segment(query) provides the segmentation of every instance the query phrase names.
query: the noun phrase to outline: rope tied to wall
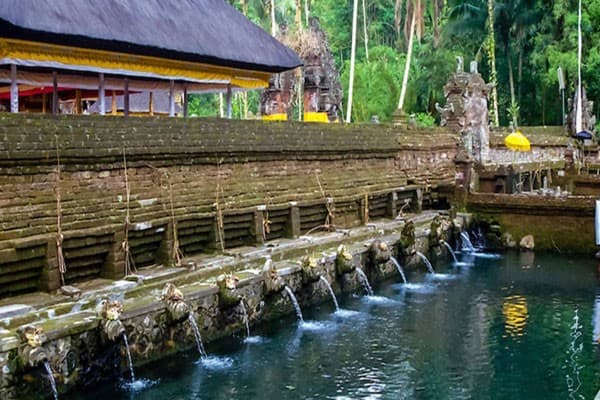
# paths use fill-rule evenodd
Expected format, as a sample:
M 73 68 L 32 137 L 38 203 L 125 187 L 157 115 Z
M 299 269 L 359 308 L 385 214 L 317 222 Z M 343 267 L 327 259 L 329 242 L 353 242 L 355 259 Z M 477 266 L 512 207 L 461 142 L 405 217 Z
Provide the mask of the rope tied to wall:
M 323 228 L 329 231 L 336 231 L 335 222 L 335 205 L 333 197 L 329 197 L 325 192 L 321 183 L 319 176 L 319 171 L 315 169 L 315 175 L 319 189 L 321 194 L 325 200 L 325 205 L 327 213 L 325 219 L 324 224 L 316 227 L 309 230 L 306 234 L 308 234 L 318 229 Z
M 181 266 L 183 259 L 183 253 L 180 248 L 178 237 L 178 233 L 177 222 L 175 217 L 174 208 L 174 203 L 172 186 L 170 178 L 167 172 L 165 171 L 165 175 L 167 180 L 169 191 L 169 196 L 172 222 L 173 240 L 171 251 L 171 258 L 175 263 L 176 266 Z
M 215 238 L 220 247 L 222 252 L 226 251 L 225 250 L 224 235 L 224 221 L 221 207 L 220 202 L 220 198 L 222 197 L 223 191 L 220 180 L 221 170 L 221 164 L 223 160 L 222 159 L 217 163 L 216 178 L 215 208 L 215 212 L 217 227 L 216 225 L 217 230 Z
M 122 243 L 121 247 L 125 254 L 124 267 L 124 273 L 126 277 L 137 271 L 134 261 L 133 256 L 131 253 L 128 237 L 129 228 L 131 224 L 130 221 L 130 188 L 128 180 L 128 174 L 127 163 L 125 149 L 123 146 L 124 179 L 126 194 L 126 212 L 124 224 L 124 239 Z
M 55 137 L 56 148 L 57 168 L 56 194 L 57 210 L 57 232 L 56 236 L 57 256 L 57 262 L 62 287 L 65 285 L 65 281 L 64 277 L 67 271 L 66 263 L 64 258 L 63 245 L 64 236 L 62 232 L 62 216 L 61 193 L 60 189 L 61 173 L 61 167 L 58 140 L 57 134 Z

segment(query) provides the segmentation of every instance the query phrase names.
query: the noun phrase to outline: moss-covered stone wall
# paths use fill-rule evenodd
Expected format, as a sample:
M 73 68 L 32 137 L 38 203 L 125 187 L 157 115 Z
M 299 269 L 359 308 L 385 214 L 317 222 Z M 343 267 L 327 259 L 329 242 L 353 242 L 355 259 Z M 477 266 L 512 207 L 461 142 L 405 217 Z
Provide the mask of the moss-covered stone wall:
M 60 210 L 67 283 L 101 277 L 115 278 L 124 274 L 124 243 L 125 237 L 135 266 L 172 262 L 175 258 L 175 243 L 187 255 L 299 235 L 323 225 L 354 226 L 368 221 L 370 217 L 395 217 L 408 199 L 412 208 L 419 208 L 422 201 L 432 201 L 451 192 L 455 171 L 453 160 L 457 146 L 457 138 L 446 130 L 406 130 L 384 125 L 332 125 L 208 119 L 179 119 L 24 115 L 2 114 L 0 118 L 0 297 L 32 291 L 56 289 L 60 283 L 56 237 Z
M 590 197 L 575 197 L 561 198 L 520 195 L 482 194 L 469 194 L 468 210 L 474 214 L 476 218 L 483 220 L 493 225 L 500 225 L 503 231 L 511 234 L 518 243 L 522 237 L 531 234 L 535 239 L 535 250 L 566 253 L 594 254 L 597 250 L 594 241 L 594 199 Z

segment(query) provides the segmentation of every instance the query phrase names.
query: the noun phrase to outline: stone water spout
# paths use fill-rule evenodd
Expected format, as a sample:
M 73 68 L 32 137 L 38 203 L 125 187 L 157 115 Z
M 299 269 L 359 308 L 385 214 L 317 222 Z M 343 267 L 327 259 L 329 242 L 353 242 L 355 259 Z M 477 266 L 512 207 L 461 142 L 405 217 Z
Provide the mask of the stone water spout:
M 229 308 L 237 306 L 243 298 L 237 287 L 239 280 L 233 273 L 231 274 L 226 274 L 220 275 L 217 279 L 217 284 L 219 291 L 218 293 L 219 297 L 219 304 L 221 308 Z
M 318 261 L 309 255 L 302 257 L 301 261 L 302 277 L 303 284 L 308 284 L 313 283 L 319 281 L 320 277 L 325 272 L 319 266 Z
M 400 252 L 405 258 L 410 257 L 416 254 L 416 249 L 415 242 L 416 244 L 415 233 L 415 226 L 413 221 L 408 221 L 404 226 L 401 233 L 399 254 Z
M 429 241 L 429 248 L 439 248 L 443 240 L 443 233 L 444 235 L 442 219 L 439 215 L 436 215 L 432 221 L 430 225 L 430 229 L 428 237 Z
M 165 303 L 169 316 L 172 322 L 180 322 L 185 320 L 188 318 L 190 311 L 189 305 L 184 301 L 184 297 L 181 291 L 172 283 L 166 283 L 161 293 L 160 299 Z
M 33 367 L 39 366 L 48 360 L 48 352 L 43 346 L 46 337 L 41 327 L 37 327 L 33 325 L 27 325 L 18 329 L 17 332 L 22 344 L 18 349 L 20 358 L 24 364 Z
M 284 288 L 286 284 L 283 278 L 279 275 L 277 270 L 273 264 L 272 259 L 268 258 L 265 263 L 262 271 L 265 293 L 266 295 L 270 295 L 280 293 Z
M 344 245 L 340 245 L 337 250 L 335 262 L 336 270 L 337 275 L 341 275 L 351 273 L 355 271 L 356 267 L 353 262 L 353 257 L 351 253 L 347 249 Z
M 96 307 L 97 316 L 101 319 L 100 327 L 104 337 L 110 341 L 115 341 L 120 337 L 124 335 L 126 331 L 124 326 L 120 319 L 123 309 L 123 304 L 117 300 L 102 299 Z
M 391 256 L 391 251 L 387 243 L 377 239 L 372 242 L 369 246 L 368 251 L 368 255 L 369 265 L 375 267 L 386 263 L 390 260 Z

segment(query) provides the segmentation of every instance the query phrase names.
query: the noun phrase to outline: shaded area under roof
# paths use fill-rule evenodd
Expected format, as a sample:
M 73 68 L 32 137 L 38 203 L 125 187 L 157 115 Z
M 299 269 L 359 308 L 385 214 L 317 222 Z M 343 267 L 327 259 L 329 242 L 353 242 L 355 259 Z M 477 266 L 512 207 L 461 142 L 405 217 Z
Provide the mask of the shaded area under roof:
M 140 93 L 132 93 L 129 95 L 130 99 L 129 110 L 132 113 L 149 113 L 149 92 L 142 92 Z M 155 113 L 160 114 L 168 114 L 170 107 L 169 94 L 163 91 L 153 91 L 153 108 Z M 115 97 L 116 103 L 116 109 L 120 111 L 124 109 L 124 95 L 119 95 Z M 97 100 L 89 107 L 88 112 L 92 114 L 96 114 L 100 113 L 100 104 Z M 175 114 L 182 114 L 183 110 L 180 101 L 175 101 Z M 105 102 L 106 106 L 110 110 L 112 101 L 110 96 L 108 96 Z
M 223 0 L 96 0 L 92 1 L 72 0 L 1 0 L 0 5 L 0 37 L 4 37 L 93 49 L 151 56 L 274 73 L 301 66 L 302 62 L 293 51 L 279 42 Z

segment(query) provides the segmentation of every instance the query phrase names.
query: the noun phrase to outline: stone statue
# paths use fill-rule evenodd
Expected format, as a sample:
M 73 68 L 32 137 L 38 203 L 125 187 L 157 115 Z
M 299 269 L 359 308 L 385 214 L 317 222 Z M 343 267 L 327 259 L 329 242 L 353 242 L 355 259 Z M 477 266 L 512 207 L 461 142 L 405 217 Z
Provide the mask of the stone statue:
M 279 293 L 283 290 L 286 284 L 283 278 L 279 275 L 277 270 L 273 264 L 271 258 L 267 258 L 262 271 L 265 294 L 268 295 Z
M 380 240 L 376 239 L 369 246 L 368 252 L 368 256 L 369 264 L 374 267 L 387 263 L 391 257 L 391 252 L 389 246 L 384 242 Z
M 307 255 L 307 256 L 302 257 L 301 261 L 302 275 L 303 284 L 307 284 L 315 282 L 319 280 L 320 276 L 324 274 L 324 272 L 320 270 L 317 260 Z
M 125 328 L 120 320 L 123 309 L 123 305 L 120 301 L 103 299 L 98 304 L 96 307 L 96 312 L 99 318 L 101 318 L 100 328 L 105 336 L 109 341 L 114 341 L 126 333 Z
M 593 114 L 594 106 L 594 102 L 587 99 L 585 88 L 582 87 L 582 129 L 591 133 L 595 133 L 596 118 Z M 568 99 L 568 105 L 569 111 L 566 122 L 570 134 L 572 135 L 576 134 L 576 117 L 577 91 L 575 91 L 574 99 Z
M 188 318 L 190 311 L 188 304 L 184 300 L 182 292 L 172 283 L 168 282 L 165 285 L 162 291 L 160 298 L 165 304 L 170 317 L 173 322 L 179 322 Z
M 415 236 L 415 226 L 413 221 L 408 221 L 404 226 L 401 232 L 400 245 L 400 252 L 406 257 L 412 256 L 416 253 L 416 249 L 415 245 L 416 241 Z
M 356 268 L 353 262 L 353 257 L 351 253 L 347 249 L 345 245 L 341 245 L 337 248 L 336 255 L 336 259 L 335 263 L 336 269 L 336 273 L 341 276 L 341 275 L 353 272 Z
M 31 367 L 35 367 L 48 360 L 48 354 L 45 348 L 42 347 L 43 343 L 46 339 L 45 335 L 42 328 L 32 325 L 27 325 L 18 329 L 17 332 L 23 344 L 19 348 L 19 355 L 24 364 Z
M 459 152 L 460 158 L 473 159 L 480 163 L 486 163 L 489 158 L 489 133 L 488 110 L 488 94 L 493 86 L 486 83 L 478 72 L 477 63 L 471 61 L 469 73 L 464 72 L 463 57 L 457 57 L 457 72 L 451 76 L 444 88 L 446 102 L 445 106 L 436 105 L 436 109 L 440 115 L 441 125 L 461 134 L 461 148 Z
M 242 296 L 237 288 L 239 280 L 233 273 L 229 274 L 224 274 L 220 275 L 217 279 L 217 284 L 219 291 L 219 304 L 221 308 L 228 308 L 233 307 L 238 305 L 242 299 Z

